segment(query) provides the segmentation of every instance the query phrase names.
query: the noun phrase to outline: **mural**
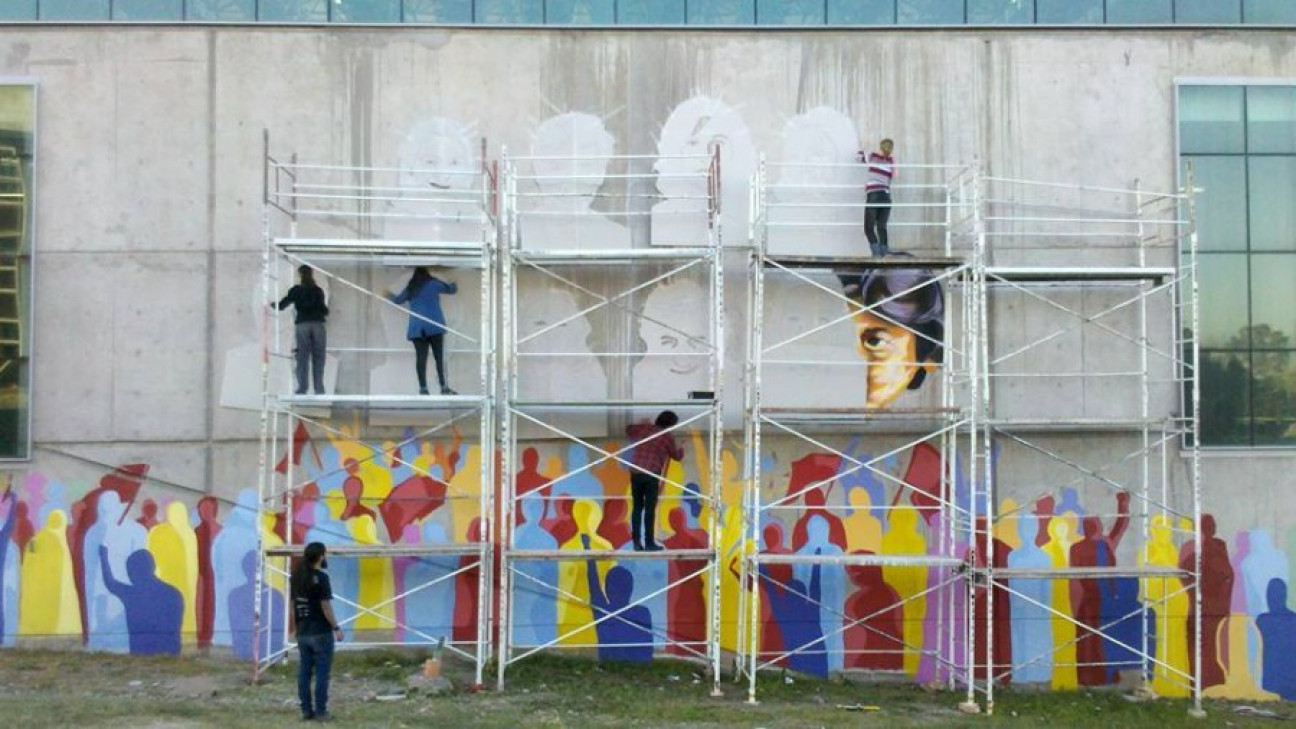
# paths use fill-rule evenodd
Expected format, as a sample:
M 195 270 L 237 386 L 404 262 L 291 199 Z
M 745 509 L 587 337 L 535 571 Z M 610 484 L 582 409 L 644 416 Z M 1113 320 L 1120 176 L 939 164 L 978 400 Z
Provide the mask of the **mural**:
M 64 487 L 47 474 L 31 473 L 0 495 L 0 622 L 4 647 L 46 637 L 75 641 L 91 650 L 152 654 L 218 648 L 251 657 L 256 538 L 283 543 L 287 512 L 258 523 L 254 493 L 246 489 L 231 505 L 206 497 L 191 505 L 150 484 L 144 463 L 109 471 L 95 485 Z M 978 612 L 994 600 L 997 666 L 1001 680 L 1066 687 L 1113 685 L 1140 666 L 1136 656 L 1144 626 L 1158 663 L 1152 669 L 1153 685 L 1166 696 L 1186 693 L 1180 676 L 1191 668 L 1192 590 L 1202 589 L 1204 684 L 1210 696 L 1296 699 L 1296 615 L 1289 604 L 1290 561 L 1264 529 L 1237 533 L 1231 549 L 1205 514 L 1202 585 L 1185 585 L 1178 578 L 1014 579 L 1009 590 L 976 590 Z M 761 651 L 792 669 L 816 675 L 857 667 L 898 672 L 923 682 L 941 678 L 943 669 L 919 650 L 942 638 L 942 570 L 914 567 L 862 567 L 803 563 L 762 566 Z M 357 458 L 362 445 L 303 434 L 294 458 L 309 485 L 292 503 L 294 543 L 442 543 L 469 539 L 482 528 L 475 506 L 476 446 L 455 440 L 412 441 Z M 701 562 L 613 560 L 525 563 L 514 607 L 518 645 L 591 645 L 607 660 L 648 660 L 667 647 L 683 654 L 702 646 L 710 582 Z M 889 478 L 845 475 L 841 454 L 807 451 L 771 454 L 765 498 L 792 497 L 763 521 L 761 549 L 773 554 L 935 554 L 944 524 L 921 487 L 940 455 L 921 444 L 877 465 Z M 413 640 L 473 641 L 477 633 L 477 575 L 461 557 L 330 560 L 341 616 L 350 631 Z M 628 549 L 628 471 L 613 463 L 589 468 L 591 454 L 579 445 L 560 450 L 525 448 L 518 480 L 517 544 L 530 549 Z M 1192 546 L 1174 535 L 1186 525 L 1156 516 L 1146 545 L 1137 555 L 1120 546 L 1130 520 L 1130 496 L 1116 494 L 1116 518 L 1107 524 L 1099 515 L 1112 507 L 1074 489 L 1059 498 L 1047 495 L 1014 508 L 1011 539 L 995 538 L 996 561 L 1000 566 L 1033 568 L 1133 564 L 1172 566 L 1194 559 Z M 706 443 L 695 435 L 671 476 L 688 487 L 664 489 L 659 535 L 671 550 L 705 547 L 707 514 L 694 492 L 708 489 Z M 726 448 L 721 513 L 722 647 L 736 650 L 740 484 L 733 479 L 738 453 Z M 280 616 L 284 583 L 273 579 L 263 608 Z M 397 451 L 434 475 L 412 476 L 391 455 Z M 360 613 L 345 601 L 374 606 L 402 595 L 374 615 Z M 855 459 L 872 460 L 855 442 L 841 445 Z M 273 645 L 279 646 L 284 625 L 275 619 Z M 141 524 L 153 503 L 157 522 Z M 398 632 L 381 615 L 407 623 Z M 401 489 L 417 493 L 412 510 Z M 954 632 L 956 655 L 967 638 Z M 900 480 L 921 488 L 901 492 Z M 616 618 L 589 624 L 626 607 Z

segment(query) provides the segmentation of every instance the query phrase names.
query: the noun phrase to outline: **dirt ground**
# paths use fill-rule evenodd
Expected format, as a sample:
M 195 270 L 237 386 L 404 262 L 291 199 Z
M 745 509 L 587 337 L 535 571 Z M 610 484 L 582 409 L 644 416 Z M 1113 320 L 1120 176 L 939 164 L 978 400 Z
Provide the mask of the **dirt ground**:
M 412 679 L 426 656 L 418 651 L 340 653 L 335 663 L 331 708 L 339 724 L 351 726 L 530 727 L 705 727 L 980 726 L 988 723 L 1054 727 L 1279 726 L 1296 722 L 1296 706 L 1289 704 L 1245 705 L 1209 702 L 1206 719 L 1190 720 L 1186 701 L 1134 702 L 1129 694 L 1113 691 L 1089 693 L 999 692 L 993 717 L 965 715 L 958 710 L 963 694 L 926 691 L 910 684 L 828 681 L 774 674 L 761 678 L 758 705 L 747 704 L 745 686 L 723 682 L 724 697 L 711 697 L 710 684 L 693 664 L 661 660 L 648 665 L 602 664 L 582 658 L 536 657 L 510 667 L 506 691 L 474 690 L 471 673 L 462 665 L 446 664 L 452 688 L 441 694 Z M 217 657 L 146 658 L 74 652 L 7 650 L 0 653 L 0 727 L 268 727 L 301 725 L 296 705 L 294 664 L 273 667 L 253 684 L 250 664 Z M 1257 715 L 1251 710 L 1273 713 L 1272 719 Z

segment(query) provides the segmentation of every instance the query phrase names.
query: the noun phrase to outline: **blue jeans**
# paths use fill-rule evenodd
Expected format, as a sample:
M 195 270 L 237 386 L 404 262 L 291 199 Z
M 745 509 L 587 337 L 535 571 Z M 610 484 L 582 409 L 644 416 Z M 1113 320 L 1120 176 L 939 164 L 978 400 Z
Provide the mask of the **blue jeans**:
M 303 715 L 321 715 L 327 713 L 329 679 L 335 644 L 333 634 L 298 635 L 298 644 L 300 659 L 298 675 L 298 688 L 300 705 Z M 312 672 L 315 680 L 314 702 L 312 704 L 311 683 Z

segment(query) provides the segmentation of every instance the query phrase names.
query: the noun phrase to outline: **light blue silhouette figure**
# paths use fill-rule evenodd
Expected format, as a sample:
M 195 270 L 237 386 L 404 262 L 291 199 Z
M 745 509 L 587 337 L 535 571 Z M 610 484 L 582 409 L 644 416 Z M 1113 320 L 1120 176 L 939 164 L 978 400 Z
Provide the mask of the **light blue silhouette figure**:
M 413 560 L 405 570 L 405 590 L 418 589 L 406 598 L 406 621 L 410 627 L 405 636 L 406 642 L 427 642 L 427 636 L 437 639 L 444 637 L 448 642 L 453 636 L 453 619 L 455 603 L 455 577 L 446 577 L 459 569 L 459 557 L 452 555 L 423 555 Z M 430 520 L 422 525 L 422 544 L 427 545 L 439 545 L 447 543 L 447 532 L 440 523 Z
M 1052 589 L 1048 580 L 1036 578 L 1010 578 L 1009 583 L 1010 593 L 1011 641 L 1014 664 L 1013 682 L 1046 683 L 1052 681 L 1053 663 L 1052 616 L 1044 606 L 1050 605 Z M 1027 514 L 1018 517 L 1017 529 L 1022 545 L 1011 551 L 1007 558 L 1008 567 L 1014 569 L 1048 569 L 1052 566 L 1050 557 L 1035 543 L 1039 528 L 1038 517 Z
M 845 570 L 840 565 L 820 564 L 820 604 L 817 608 L 820 622 L 820 634 L 825 636 L 824 647 L 829 670 L 841 670 L 844 660 L 844 635 L 840 630 L 843 623 L 844 606 L 847 590 Z M 806 522 L 807 542 L 797 553 L 804 555 L 837 556 L 842 555 L 842 550 L 836 545 L 829 541 L 830 527 L 826 519 L 819 515 L 814 515 Z M 795 576 L 804 586 L 812 583 L 814 564 L 801 564 L 794 567 Z
M 98 651 L 125 652 L 129 650 L 129 636 L 124 603 L 106 587 L 100 560 L 100 547 L 105 547 L 113 574 L 128 575 L 127 562 L 133 552 L 146 549 L 147 533 L 141 525 L 126 517 L 127 508 L 115 491 L 104 491 L 99 495 L 96 508 L 97 521 L 86 533 L 83 553 L 86 602 L 89 633 L 88 649 Z
M 557 603 L 555 590 L 558 582 L 558 563 L 551 560 L 520 560 L 513 566 L 517 573 L 514 578 L 515 589 L 513 608 L 514 644 L 521 646 L 540 645 L 551 642 L 557 637 Z M 557 541 L 550 533 L 540 526 L 545 504 L 535 491 L 520 499 L 520 508 L 525 521 L 515 532 L 515 544 L 518 549 L 533 550 L 554 550 L 559 548 Z

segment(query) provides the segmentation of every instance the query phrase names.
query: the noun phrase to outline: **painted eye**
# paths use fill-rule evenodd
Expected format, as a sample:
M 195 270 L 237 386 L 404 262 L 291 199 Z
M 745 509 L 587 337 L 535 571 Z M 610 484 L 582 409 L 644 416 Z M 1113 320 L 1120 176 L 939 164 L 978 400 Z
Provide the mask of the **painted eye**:
M 860 341 L 863 346 L 870 349 L 875 349 L 879 348 L 885 344 L 887 340 L 885 334 L 881 328 L 871 328 L 863 331 L 860 335 Z

